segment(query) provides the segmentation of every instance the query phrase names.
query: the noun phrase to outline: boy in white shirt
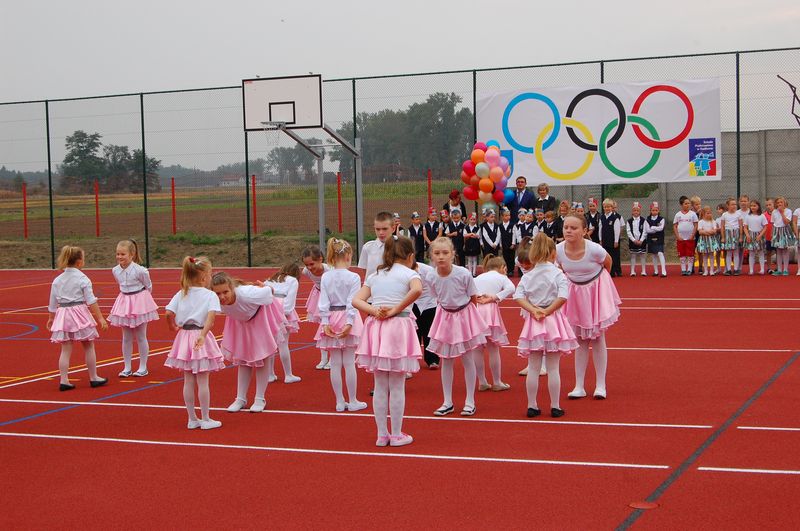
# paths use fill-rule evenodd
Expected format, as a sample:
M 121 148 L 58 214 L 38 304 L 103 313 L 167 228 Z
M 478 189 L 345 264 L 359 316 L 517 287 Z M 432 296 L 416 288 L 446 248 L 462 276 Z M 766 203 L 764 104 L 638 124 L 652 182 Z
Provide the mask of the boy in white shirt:
M 384 245 L 386 240 L 391 234 L 393 222 L 393 217 L 392 213 L 383 211 L 376 214 L 374 221 L 374 228 L 376 239 L 365 243 L 362 248 L 357 267 L 365 270 L 365 279 L 377 271 L 377 267 L 383 263 L 383 259 Z

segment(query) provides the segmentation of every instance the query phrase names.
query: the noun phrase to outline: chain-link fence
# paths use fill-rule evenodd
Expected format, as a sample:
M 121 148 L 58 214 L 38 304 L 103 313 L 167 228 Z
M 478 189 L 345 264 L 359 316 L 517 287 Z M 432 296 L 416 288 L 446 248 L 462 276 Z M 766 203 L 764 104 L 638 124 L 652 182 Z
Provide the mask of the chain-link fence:
M 113 263 L 116 241 L 136 237 L 150 266 L 175 266 L 185 254 L 208 254 L 216 264 L 233 266 L 278 264 L 297 257 L 301 247 L 319 241 L 316 160 L 287 136 L 279 133 L 242 132 L 242 86 L 0 104 L 0 268 L 52 268 L 60 246 L 69 243 L 85 247 L 88 265 L 106 266 Z M 722 181 L 681 184 L 552 187 L 552 194 L 560 199 L 584 201 L 589 197 L 614 197 L 625 215 L 633 201 L 659 201 L 668 216 L 677 209 L 677 197 L 699 195 L 705 204 L 715 206 L 726 198 L 744 194 L 762 199 L 783 194 L 794 207 L 800 205 L 800 127 L 792 112 L 792 92 L 778 76 L 800 85 L 800 48 L 776 50 L 616 60 L 482 70 L 330 80 L 324 82 L 324 121 L 349 141 L 361 140 L 361 190 L 356 190 L 355 159 L 320 130 L 302 131 L 304 140 L 324 151 L 325 231 L 356 241 L 372 237 L 372 215 L 381 210 L 399 213 L 405 227 L 413 210 L 424 216 L 429 206 L 442 207 L 451 188 L 461 188 L 459 163 L 468 157 L 475 135 L 475 101 L 479 94 L 529 88 L 651 80 L 720 79 L 723 175 Z M 363 197 L 363 226 L 358 226 L 357 193 Z

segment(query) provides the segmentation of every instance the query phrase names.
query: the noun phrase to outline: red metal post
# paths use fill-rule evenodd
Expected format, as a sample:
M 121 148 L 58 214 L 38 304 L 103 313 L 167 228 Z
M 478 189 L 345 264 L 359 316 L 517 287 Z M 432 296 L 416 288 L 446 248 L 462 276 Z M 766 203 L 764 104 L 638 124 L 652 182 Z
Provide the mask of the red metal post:
M 342 193 L 341 172 L 337 172 L 337 189 L 338 211 L 338 231 L 340 234 L 343 230 L 342 209 Z
M 258 233 L 257 222 L 257 212 L 256 189 L 256 176 L 254 173 L 251 177 L 252 199 L 252 205 L 253 227 L 253 232 L 257 234 Z
M 100 237 L 100 220 L 99 197 L 99 184 L 97 179 L 95 179 L 94 184 L 95 203 L 96 223 L 96 237 Z
M 172 234 L 175 235 L 177 227 L 176 222 L 176 204 L 175 185 L 175 181 L 174 177 L 171 177 L 171 199 L 172 221 Z
M 427 188 L 428 208 L 430 209 L 432 206 L 432 173 L 431 169 L 428 169 L 427 174 Z
M 22 187 L 23 212 L 24 237 L 24 239 L 28 239 L 28 229 L 27 206 L 27 192 L 26 183 L 22 182 Z

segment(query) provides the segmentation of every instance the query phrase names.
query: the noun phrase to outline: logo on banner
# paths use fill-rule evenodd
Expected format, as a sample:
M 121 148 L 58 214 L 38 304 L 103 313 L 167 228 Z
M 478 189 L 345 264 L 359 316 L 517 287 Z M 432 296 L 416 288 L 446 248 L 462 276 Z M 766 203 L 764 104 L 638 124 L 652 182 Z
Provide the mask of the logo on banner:
M 693 177 L 700 176 L 713 176 L 717 175 L 716 168 L 716 138 L 698 138 L 689 140 L 689 175 Z
M 533 154 L 541 170 L 551 178 L 559 180 L 576 180 L 589 170 L 596 152 L 606 169 L 618 177 L 633 179 L 645 175 L 658 163 L 661 152 L 675 147 L 687 138 L 694 123 L 694 109 L 688 96 L 680 89 L 671 85 L 654 85 L 645 90 L 637 97 L 628 115 L 620 99 L 608 90 L 594 88 L 583 91 L 572 99 L 563 118 L 552 99 L 540 93 L 530 92 L 519 94 L 508 103 L 502 116 L 502 132 L 510 146 L 523 153 Z M 686 111 L 686 122 L 681 131 L 672 138 L 662 140 L 655 126 L 639 113 L 644 101 L 655 92 L 667 92 L 677 96 Z M 509 119 L 515 107 L 525 100 L 535 100 L 544 103 L 552 114 L 554 120 L 546 125 L 537 136 L 534 145 L 524 145 L 514 137 L 509 128 Z M 640 168 L 628 171 L 617 167 L 611 159 L 609 151 L 621 138 L 629 121 L 632 125 L 633 131 L 640 144 L 653 150 L 649 160 Z M 608 99 L 615 106 L 618 116 L 605 125 L 597 140 L 588 126 L 572 117 L 579 103 L 588 97 L 600 97 Z M 544 152 L 559 139 L 562 121 L 565 127 L 569 141 L 588 153 L 581 165 L 572 172 L 559 172 L 551 168 L 545 160 Z M 716 170 L 716 156 L 708 158 L 708 171 Z M 716 175 L 716 173 L 698 173 L 695 175 Z M 699 158 L 702 167 L 707 157 Z M 576 134 L 575 128 L 582 134 L 583 140 Z M 713 148 L 713 139 L 696 139 L 704 141 L 711 140 Z M 709 151 L 703 151 L 703 155 L 709 155 Z M 717 150 L 712 149 L 714 156 Z

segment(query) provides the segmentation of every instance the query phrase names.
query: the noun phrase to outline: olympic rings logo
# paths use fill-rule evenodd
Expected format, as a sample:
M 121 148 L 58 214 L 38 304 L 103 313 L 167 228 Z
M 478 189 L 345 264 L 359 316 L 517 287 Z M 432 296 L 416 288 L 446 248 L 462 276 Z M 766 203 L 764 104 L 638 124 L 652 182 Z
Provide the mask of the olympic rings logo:
M 558 180 L 575 180 L 588 171 L 594 159 L 595 153 L 598 153 L 603 164 L 614 175 L 625 178 L 636 178 L 646 174 L 655 166 L 658 161 L 662 150 L 669 149 L 679 144 L 690 134 L 694 121 L 694 109 L 687 95 L 679 89 L 670 85 L 655 85 L 643 91 L 634 102 L 630 115 L 626 114 L 624 107 L 619 98 L 609 91 L 599 88 L 588 89 L 575 96 L 568 106 L 566 116 L 562 118 L 553 100 L 543 94 L 532 92 L 520 94 L 511 100 L 504 111 L 502 119 L 502 130 L 506 140 L 513 148 L 521 152 L 534 155 L 540 167 L 546 175 Z M 687 114 L 687 121 L 681 132 L 671 139 L 662 140 L 653 124 L 638 114 L 644 101 L 655 92 L 666 92 L 677 96 L 685 106 Z M 545 103 L 553 116 L 553 121 L 545 126 L 536 138 L 534 146 L 526 146 L 516 140 L 509 129 L 509 117 L 516 106 L 525 100 L 533 100 Z M 620 140 L 629 122 L 636 137 L 644 145 L 654 150 L 647 163 L 639 169 L 628 171 L 618 168 L 609 158 L 608 150 Z M 588 152 L 583 162 L 575 171 L 564 173 L 558 172 L 549 167 L 545 161 L 543 152 L 553 145 L 560 133 L 562 122 L 571 141 L 577 146 Z M 587 126 L 573 117 L 576 109 L 583 100 L 593 96 L 607 98 L 614 106 L 619 116 L 605 126 L 596 143 L 594 137 Z M 576 134 L 575 128 L 583 134 L 583 140 Z

